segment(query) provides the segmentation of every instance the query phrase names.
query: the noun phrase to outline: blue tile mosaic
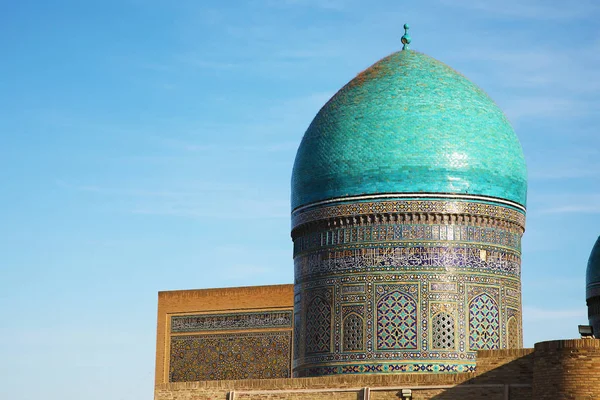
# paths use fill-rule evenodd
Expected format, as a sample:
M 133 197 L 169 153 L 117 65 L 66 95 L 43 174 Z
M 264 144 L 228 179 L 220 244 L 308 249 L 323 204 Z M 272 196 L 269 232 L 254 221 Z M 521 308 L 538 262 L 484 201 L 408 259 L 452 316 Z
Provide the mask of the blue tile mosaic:
M 339 91 L 319 112 L 306 131 L 296 157 L 292 178 L 292 209 L 322 200 L 369 194 L 400 193 L 440 193 L 481 195 L 510 200 L 522 205 L 526 203 L 526 168 L 520 143 L 506 117 L 493 101 L 479 88 L 463 76 L 444 64 L 418 52 L 408 50 L 395 53 L 381 60 L 360 74 Z

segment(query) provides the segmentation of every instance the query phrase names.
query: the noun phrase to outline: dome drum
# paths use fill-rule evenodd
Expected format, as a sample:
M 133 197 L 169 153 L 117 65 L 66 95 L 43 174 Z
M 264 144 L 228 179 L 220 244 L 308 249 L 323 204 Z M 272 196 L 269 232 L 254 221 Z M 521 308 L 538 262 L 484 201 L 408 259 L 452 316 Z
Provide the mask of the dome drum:
M 476 350 L 520 346 L 522 342 L 520 290 L 520 240 L 523 228 L 513 222 L 513 229 L 502 228 L 506 223 L 488 223 L 494 217 L 465 219 L 459 214 L 444 213 L 416 216 L 401 214 L 384 216 L 371 213 L 336 224 L 318 223 L 324 220 L 305 224 L 294 238 L 296 338 L 297 342 L 293 369 L 295 376 L 311 376 L 353 373 L 430 372 L 466 372 L 474 370 Z M 456 208 L 456 204 L 425 204 L 421 201 L 406 201 L 405 207 Z M 376 209 L 390 206 L 382 203 L 361 206 Z M 352 329 L 347 318 L 354 318 Z M 342 210 L 327 210 L 341 215 Z M 501 206 L 495 214 L 505 213 Z

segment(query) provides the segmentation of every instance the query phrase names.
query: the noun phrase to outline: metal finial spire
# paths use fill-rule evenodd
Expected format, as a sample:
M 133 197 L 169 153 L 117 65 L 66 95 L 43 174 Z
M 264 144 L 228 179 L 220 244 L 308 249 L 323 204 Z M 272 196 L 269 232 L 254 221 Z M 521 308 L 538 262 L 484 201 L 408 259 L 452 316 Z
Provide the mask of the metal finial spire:
M 408 31 L 410 27 L 409 25 L 405 23 L 404 26 L 405 33 L 404 34 L 401 38 L 401 42 L 403 43 L 403 47 L 402 50 L 408 50 L 410 49 L 409 45 L 411 42 L 411 38 L 409 34 L 408 35 Z

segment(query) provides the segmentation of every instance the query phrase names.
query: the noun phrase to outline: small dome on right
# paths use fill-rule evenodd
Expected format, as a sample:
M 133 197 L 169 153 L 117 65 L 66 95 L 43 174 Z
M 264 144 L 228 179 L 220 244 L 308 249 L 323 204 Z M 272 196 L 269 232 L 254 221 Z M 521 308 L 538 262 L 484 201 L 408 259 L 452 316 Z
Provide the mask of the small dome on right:
M 600 236 L 593 247 L 588 261 L 586 275 L 586 298 L 588 299 L 592 297 L 600 296 Z
M 588 316 L 590 325 L 593 326 L 594 334 L 595 337 L 600 337 L 600 236 L 593 247 L 588 261 L 586 275 L 586 298 L 588 309 Z

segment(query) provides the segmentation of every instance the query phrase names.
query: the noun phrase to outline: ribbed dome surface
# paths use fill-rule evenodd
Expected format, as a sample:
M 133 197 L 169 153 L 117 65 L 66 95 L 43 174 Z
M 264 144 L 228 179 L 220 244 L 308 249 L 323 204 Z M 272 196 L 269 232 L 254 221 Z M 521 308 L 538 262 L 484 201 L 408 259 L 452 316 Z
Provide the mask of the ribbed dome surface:
M 304 136 L 296 156 L 292 177 L 292 209 L 318 201 L 349 196 L 396 193 L 447 193 L 491 196 L 513 201 L 522 205 L 526 204 L 526 170 L 523 153 L 517 137 L 502 111 L 480 88 L 446 65 L 426 55 L 410 50 L 394 53 L 373 65 L 353 79 L 329 100 L 313 120 Z
M 596 242 L 592 250 L 588 261 L 586 273 L 587 294 L 587 298 L 600 295 L 600 236 Z

